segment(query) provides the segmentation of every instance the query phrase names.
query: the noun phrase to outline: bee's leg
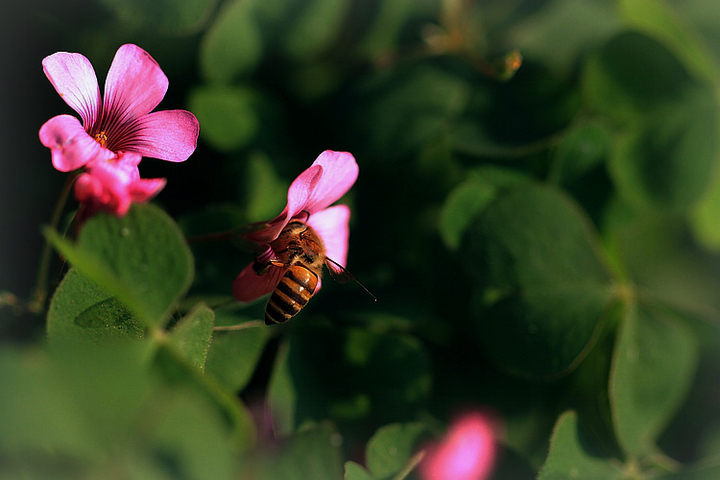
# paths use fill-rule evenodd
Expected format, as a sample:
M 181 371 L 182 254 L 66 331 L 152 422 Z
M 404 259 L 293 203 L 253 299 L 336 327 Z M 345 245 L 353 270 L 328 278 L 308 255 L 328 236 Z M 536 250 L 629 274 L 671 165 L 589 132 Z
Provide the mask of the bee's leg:
M 272 249 L 268 248 L 265 252 L 259 255 L 255 260 L 253 264 L 253 269 L 257 275 L 264 275 L 268 270 L 271 265 L 278 266 L 278 262 Z

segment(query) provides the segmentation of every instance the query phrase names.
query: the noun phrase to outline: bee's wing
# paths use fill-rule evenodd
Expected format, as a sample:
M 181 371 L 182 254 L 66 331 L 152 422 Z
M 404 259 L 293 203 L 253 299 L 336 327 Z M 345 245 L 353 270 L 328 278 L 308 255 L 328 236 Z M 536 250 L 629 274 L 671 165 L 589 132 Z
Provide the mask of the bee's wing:
M 357 283 L 377 302 L 377 297 L 370 292 L 366 286 L 355 277 L 344 267 L 335 261 L 330 258 L 326 257 L 325 259 L 325 263 L 332 277 L 337 281 L 341 283 L 347 283 L 353 281 Z
M 347 283 L 352 281 L 356 281 L 355 277 L 344 267 L 332 259 L 325 257 L 325 264 L 334 280 L 335 280 L 341 283 Z

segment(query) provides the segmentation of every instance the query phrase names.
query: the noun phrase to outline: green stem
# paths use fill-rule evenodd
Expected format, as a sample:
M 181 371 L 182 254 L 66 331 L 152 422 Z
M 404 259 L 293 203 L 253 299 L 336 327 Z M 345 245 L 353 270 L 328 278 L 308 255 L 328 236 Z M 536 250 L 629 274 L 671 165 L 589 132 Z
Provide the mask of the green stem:
M 253 320 L 240 324 L 228 326 L 217 326 L 213 327 L 213 331 L 233 331 L 240 330 L 257 327 L 262 327 L 264 322 L 257 320 Z
M 31 302 L 29 302 L 28 307 L 31 311 L 39 313 L 44 310 L 47 297 L 48 281 L 52 248 L 49 240 L 45 238 L 42 254 L 39 267 L 36 285 L 34 289 Z M 80 173 L 79 169 L 68 176 L 63 186 L 51 218 L 50 228 L 56 231 L 66 204 L 75 180 Z
M 406 463 L 403 467 L 393 478 L 393 480 L 404 480 L 417 466 L 424 458 L 426 454 L 426 450 L 421 450 L 411 457 Z

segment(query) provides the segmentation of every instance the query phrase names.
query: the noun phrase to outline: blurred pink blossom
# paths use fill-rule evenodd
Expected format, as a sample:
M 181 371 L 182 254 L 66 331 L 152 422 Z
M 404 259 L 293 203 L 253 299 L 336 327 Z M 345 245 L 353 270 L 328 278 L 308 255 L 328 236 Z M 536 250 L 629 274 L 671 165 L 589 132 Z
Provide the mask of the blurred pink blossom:
M 82 123 L 72 115 L 59 115 L 52 118 L 41 127 L 39 134 L 41 142 L 52 150 L 52 162 L 56 169 L 66 172 L 82 167 L 92 161 L 108 161 L 121 152 L 130 152 L 145 156 L 176 162 L 185 161 L 195 151 L 199 130 L 198 121 L 192 113 L 184 110 L 169 110 L 150 113 L 162 100 L 168 88 L 168 80 L 157 63 L 147 52 L 135 45 L 127 44 L 119 48 L 109 70 L 105 84 L 104 99 L 102 98 L 94 70 L 88 59 L 79 53 L 58 52 L 45 58 L 42 63 L 44 72 L 64 101 L 81 116 Z
M 491 472 L 495 461 L 496 451 L 493 422 L 486 415 L 476 412 L 463 415 L 451 425 L 444 438 L 438 443 L 428 447 L 426 455 L 419 468 L 420 477 L 424 480 L 484 480 L 488 478 Z
M 257 245 L 259 251 L 264 251 L 258 258 L 265 262 L 275 258 L 274 242 L 285 226 L 292 220 L 299 219 L 314 229 L 324 243 L 327 257 L 342 266 L 346 265 L 348 245 L 350 209 L 344 205 L 330 206 L 347 192 L 356 181 L 359 169 L 354 157 L 350 153 L 327 150 L 320 155 L 311 166 L 299 175 L 289 187 L 287 204 L 283 211 L 273 220 L 255 225 L 253 230 L 242 237 Z M 256 272 L 253 262 L 244 268 L 233 283 L 233 295 L 240 301 L 250 301 L 271 292 L 280 280 L 286 269 L 271 265 L 268 271 L 261 275 Z
M 74 186 L 75 196 L 82 206 L 80 222 L 98 211 L 102 211 L 120 216 L 125 216 L 132 202 L 145 202 L 158 193 L 166 183 L 165 179 L 141 179 L 137 166 L 142 157 L 138 154 L 121 152 L 115 158 L 105 161 L 94 161 L 87 164 L 84 172 L 78 177 Z

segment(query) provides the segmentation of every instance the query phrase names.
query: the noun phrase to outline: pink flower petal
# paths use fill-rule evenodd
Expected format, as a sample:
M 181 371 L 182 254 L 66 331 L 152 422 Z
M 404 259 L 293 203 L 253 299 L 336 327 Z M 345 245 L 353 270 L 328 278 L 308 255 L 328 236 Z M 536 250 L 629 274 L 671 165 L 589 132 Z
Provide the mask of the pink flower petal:
M 140 131 L 139 137 L 133 140 L 133 150 L 145 156 L 176 162 L 185 161 L 196 149 L 199 130 L 199 123 L 193 114 L 184 110 L 170 110 L 151 113 L 137 120 Z
M 301 213 L 305 209 L 307 202 L 316 186 L 322 177 L 323 169 L 321 166 L 311 166 L 300 174 L 291 184 L 288 191 L 288 202 L 285 208 L 280 215 L 268 223 L 266 228 L 258 230 L 246 235 L 245 238 L 261 245 L 267 244 L 275 240 L 282 230 L 292 218 Z
M 77 200 L 88 208 L 85 210 L 91 214 L 98 210 L 102 210 L 120 216 L 125 215 L 133 202 L 141 202 L 147 200 L 160 191 L 165 185 L 165 179 L 141 179 L 137 166 L 142 158 L 139 154 L 122 152 L 110 160 L 95 160 L 86 165 L 86 172 L 79 177 L 75 186 L 75 192 Z
M 156 179 L 140 179 L 131 183 L 128 187 L 129 195 L 133 203 L 140 203 L 148 201 L 160 192 L 166 184 L 166 179 L 158 178 Z
M 330 207 L 311 215 L 307 223 L 316 231 L 323 241 L 326 249 L 326 256 L 344 267 L 346 265 L 348 248 L 350 208 L 344 205 L 339 205 Z
M 92 66 L 88 59 L 79 53 L 58 52 L 45 58 L 42 62 L 44 72 L 58 93 L 68 105 L 80 115 L 86 128 L 90 128 L 97 120 L 101 106 L 101 97 L 96 75 Z
M 307 206 L 324 175 L 323 166 L 313 165 L 301 173 L 291 184 L 288 191 L 288 202 L 284 211 L 287 217 L 286 224 L 291 219 L 304 211 L 308 210 Z
M 105 84 L 104 107 L 104 115 L 114 117 L 123 122 L 140 117 L 152 111 L 162 100 L 168 88 L 168 80 L 155 60 L 146 52 L 136 45 L 126 44 L 119 48 L 110 67 Z
M 313 166 L 322 166 L 322 176 L 315 186 L 305 204 L 304 209 L 308 211 L 311 215 L 327 207 L 342 197 L 350 189 L 357 179 L 359 170 L 358 166 L 353 156 L 347 152 L 338 152 L 326 150 L 314 161 Z
M 52 164 L 58 170 L 64 172 L 72 171 L 83 166 L 92 160 L 99 159 L 106 160 L 114 156 L 113 152 L 104 148 L 85 131 L 77 118 L 69 115 L 59 115 L 46 122 L 39 131 L 39 136 L 42 143 L 52 151 Z
M 86 204 L 101 197 L 103 193 L 103 188 L 99 181 L 91 175 L 87 173 L 82 173 L 77 178 L 74 185 L 75 198 L 82 204 Z
M 251 263 L 243 269 L 233 282 L 232 290 L 235 297 L 238 301 L 249 302 L 273 291 L 287 269 L 276 267 L 270 267 L 264 275 L 257 275 L 253 268 L 253 264 Z

